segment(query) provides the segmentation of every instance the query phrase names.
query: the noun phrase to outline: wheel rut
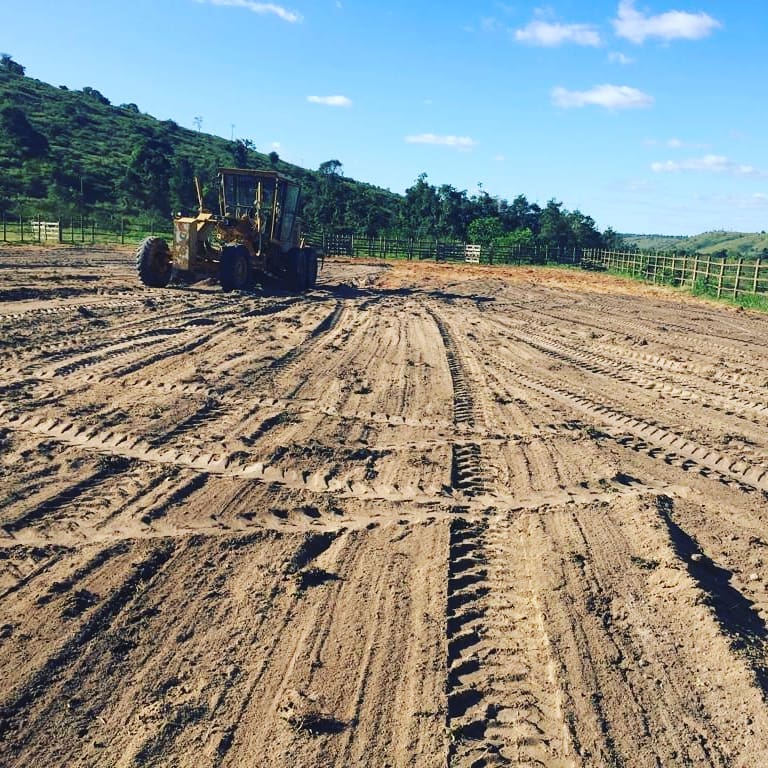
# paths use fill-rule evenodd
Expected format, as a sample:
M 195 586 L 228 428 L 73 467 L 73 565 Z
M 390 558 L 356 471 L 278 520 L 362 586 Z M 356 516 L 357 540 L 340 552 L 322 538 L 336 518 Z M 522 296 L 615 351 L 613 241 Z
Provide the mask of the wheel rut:
M 514 541 L 515 527 L 510 518 L 495 515 L 481 520 L 456 519 L 452 522 L 449 549 L 447 633 L 448 645 L 448 700 L 447 727 L 451 736 L 448 765 L 454 768 L 479 768 L 483 766 L 531 764 L 568 768 L 575 766 L 561 704 L 561 698 L 542 616 L 532 591 L 524 555 Z
M 487 483 L 484 472 L 484 461 L 480 445 L 471 439 L 462 440 L 460 434 L 468 432 L 472 432 L 478 423 L 484 424 L 484 414 L 479 410 L 474 396 L 471 378 L 466 366 L 462 360 L 458 345 L 448 325 L 437 312 L 430 308 L 429 312 L 436 324 L 443 342 L 453 389 L 453 420 L 458 432 L 457 437 L 451 447 L 451 485 L 457 491 L 468 496 L 479 496 L 487 491 Z

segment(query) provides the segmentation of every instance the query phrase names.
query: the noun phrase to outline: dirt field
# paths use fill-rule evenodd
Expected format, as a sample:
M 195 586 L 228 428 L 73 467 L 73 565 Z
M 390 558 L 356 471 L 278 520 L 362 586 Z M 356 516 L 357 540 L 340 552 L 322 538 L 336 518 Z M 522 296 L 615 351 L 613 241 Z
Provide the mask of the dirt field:
M 137 284 L 130 253 L 0 249 L 0 766 L 15 766 L 469 767 L 502 766 L 768 766 L 768 319 L 593 273 L 421 264 L 326 263 L 317 290 L 300 297 L 272 288 L 234 296 L 206 283 L 152 291 Z

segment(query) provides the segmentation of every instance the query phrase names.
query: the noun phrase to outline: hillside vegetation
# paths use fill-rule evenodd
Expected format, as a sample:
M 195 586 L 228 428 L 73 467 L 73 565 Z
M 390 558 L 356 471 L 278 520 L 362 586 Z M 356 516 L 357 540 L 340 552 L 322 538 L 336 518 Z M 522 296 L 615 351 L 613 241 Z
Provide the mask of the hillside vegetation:
M 768 236 L 767 232 L 755 233 L 747 233 L 720 231 L 711 231 L 688 237 L 627 234 L 621 235 L 626 244 L 644 251 L 682 251 L 693 253 L 720 255 L 737 258 L 755 258 L 768 256 Z
M 600 233 L 593 218 L 577 210 L 569 211 L 553 197 L 543 208 L 520 194 L 511 203 L 482 190 L 473 196 L 448 184 L 434 186 L 422 173 L 403 196 L 344 176 L 342 162 L 330 158 L 313 171 L 284 162 L 276 152 L 262 153 L 248 140 L 231 140 L 183 128 L 171 120 L 159 120 L 144 113 L 133 103 L 116 105 L 92 86 L 76 91 L 63 86 L 56 87 L 26 76 L 24 67 L 6 54 L 0 54 L 0 214 L 11 217 L 42 217 L 65 220 L 79 216 L 124 217 L 134 221 L 168 219 L 173 211 L 192 212 L 198 207 L 193 178 L 200 177 L 208 207 L 216 209 L 215 175 L 217 167 L 228 166 L 274 169 L 291 175 L 303 188 L 303 217 L 306 230 L 354 233 L 360 235 L 470 241 L 484 245 L 527 248 L 537 246 L 557 249 L 623 247 L 622 239 L 610 229 Z

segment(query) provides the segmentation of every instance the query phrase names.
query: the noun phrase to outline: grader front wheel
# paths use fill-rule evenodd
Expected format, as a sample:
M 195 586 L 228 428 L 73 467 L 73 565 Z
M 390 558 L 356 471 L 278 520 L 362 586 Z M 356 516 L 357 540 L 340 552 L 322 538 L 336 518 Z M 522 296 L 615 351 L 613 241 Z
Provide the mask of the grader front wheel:
M 230 245 L 224 247 L 221 255 L 220 268 L 220 283 L 224 291 L 240 290 L 248 286 L 251 279 L 251 268 L 247 249 L 241 245 Z
M 136 268 L 140 279 L 143 284 L 150 287 L 165 287 L 170 280 L 172 271 L 169 248 L 165 240 L 159 237 L 148 237 L 141 242 L 136 253 Z
M 316 252 L 310 248 L 305 249 L 306 254 L 307 272 L 307 288 L 311 289 L 316 288 L 318 271 L 318 260 Z
M 303 292 L 307 287 L 307 255 L 305 249 L 295 248 L 288 253 L 288 260 L 287 279 L 290 290 L 297 292 Z

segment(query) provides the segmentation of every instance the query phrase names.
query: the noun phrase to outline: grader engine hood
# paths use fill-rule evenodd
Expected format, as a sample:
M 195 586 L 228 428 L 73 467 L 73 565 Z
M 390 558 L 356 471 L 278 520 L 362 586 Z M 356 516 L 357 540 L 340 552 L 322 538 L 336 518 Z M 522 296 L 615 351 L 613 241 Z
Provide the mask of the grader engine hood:
M 202 229 L 210 223 L 211 214 L 203 213 L 196 217 L 179 217 L 174 220 L 174 237 L 173 260 L 174 264 L 178 269 L 187 270 L 194 268 Z
M 174 220 L 174 265 L 180 269 L 190 269 L 190 244 L 194 239 L 194 235 L 196 231 L 194 218 L 179 218 Z

